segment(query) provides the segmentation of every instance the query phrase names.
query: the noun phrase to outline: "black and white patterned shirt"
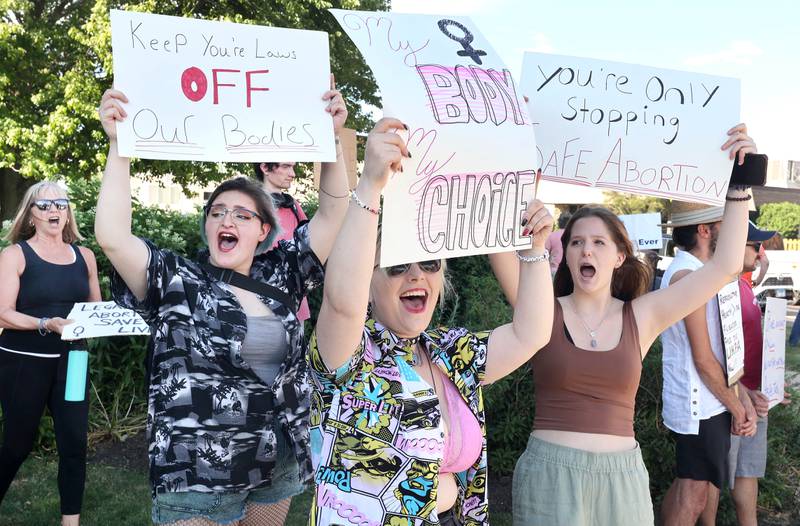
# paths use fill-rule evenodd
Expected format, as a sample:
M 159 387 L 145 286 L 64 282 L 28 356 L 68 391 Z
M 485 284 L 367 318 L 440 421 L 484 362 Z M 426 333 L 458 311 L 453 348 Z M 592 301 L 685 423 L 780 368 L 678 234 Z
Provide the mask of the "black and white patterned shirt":
M 285 428 L 292 440 L 302 480 L 310 480 L 312 472 L 308 443 L 308 423 L 310 396 L 303 327 L 292 310 L 270 298 L 258 296 L 283 323 L 289 339 L 289 352 L 273 385 L 265 385 L 240 356 L 247 328 L 246 317 L 236 297 L 224 283 L 217 281 L 206 272 L 198 261 L 189 260 L 145 241 L 150 251 L 146 298 L 140 303 L 115 272 L 112 279 L 112 290 L 116 302 L 141 314 L 151 327 L 154 347 L 151 365 L 147 424 L 151 481 L 154 493 L 190 491 L 209 492 L 233 492 L 269 486 L 277 452 L 275 429 Z M 323 282 L 323 266 L 310 247 L 308 222 L 296 230 L 293 238 L 254 259 L 249 276 L 285 291 L 298 305 L 307 292 Z

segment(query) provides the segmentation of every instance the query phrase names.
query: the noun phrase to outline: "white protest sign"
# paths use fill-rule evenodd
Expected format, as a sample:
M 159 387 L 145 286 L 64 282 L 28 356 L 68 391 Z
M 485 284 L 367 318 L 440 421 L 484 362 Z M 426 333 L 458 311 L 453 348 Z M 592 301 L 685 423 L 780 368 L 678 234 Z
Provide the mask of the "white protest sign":
M 769 297 L 767 301 L 764 319 L 764 326 L 762 360 L 761 392 L 769 398 L 769 408 L 774 407 L 784 399 L 786 327 L 787 300 Z
M 538 159 L 544 179 L 580 185 L 608 188 L 613 190 L 718 205 L 723 204 L 733 163 L 719 147 L 725 142 L 727 130 L 739 122 L 740 82 L 736 79 L 584 58 L 526 52 L 523 59 L 522 90 L 530 99 L 530 114 L 535 123 Z
M 720 319 L 725 356 L 726 373 L 728 385 L 731 386 L 739 380 L 744 373 L 744 341 L 741 304 L 738 280 L 724 286 L 717 294 L 720 315 Z
M 93 302 L 75 303 L 67 318 L 75 321 L 64 327 L 61 340 L 69 340 L 93 338 L 111 336 L 125 336 L 150 335 L 150 328 L 141 317 L 132 310 L 121 307 L 111 300 L 104 302 Z
M 328 36 L 323 32 L 286 29 L 111 10 L 111 21 L 115 88 L 124 92 L 130 101 L 125 107 L 128 118 L 117 126 L 120 155 L 145 158 L 204 161 L 335 161 L 335 150 L 332 121 L 321 96 L 330 88 Z
M 635 249 L 640 251 L 654 249 L 656 250 L 662 248 L 662 240 L 661 217 L 660 213 L 646 213 L 644 214 L 638 214 L 620 215 L 619 218 L 624 224 Z
M 534 191 L 536 155 L 533 127 L 517 84 L 500 58 L 469 18 L 462 17 L 332 10 L 333 14 L 361 52 L 373 72 L 381 91 L 384 115 L 397 118 L 408 124 L 410 130 L 401 132 L 413 157 L 403 161 L 404 171 L 393 176 L 384 191 L 381 266 L 448 257 L 497 252 L 530 246 L 530 239 L 521 237 L 520 220 Z

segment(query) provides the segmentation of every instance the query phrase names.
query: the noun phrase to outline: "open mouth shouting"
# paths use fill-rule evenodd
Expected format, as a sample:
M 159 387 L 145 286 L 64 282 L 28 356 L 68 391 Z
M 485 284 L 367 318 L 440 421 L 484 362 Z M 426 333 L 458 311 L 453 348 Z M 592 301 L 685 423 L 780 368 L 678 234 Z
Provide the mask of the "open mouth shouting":
M 411 313 L 420 313 L 424 312 L 427 304 L 429 294 L 425 289 L 419 288 L 411 289 L 404 292 L 400 295 L 400 301 L 406 310 Z
M 235 234 L 231 232 L 224 231 L 218 233 L 218 247 L 221 253 L 229 253 L 235 248 L 238 243 L 239 239 Z
M 54 226 L 58 226 L 60 223 L 60 216 L 52 216 L 48 218 L 48 224 Z
M 588 263 L 584 263 L 580 265 L 580 271 L 581 277 L 588 280 L 594 277 L 596 273 L 596 268 L 592 265 Z

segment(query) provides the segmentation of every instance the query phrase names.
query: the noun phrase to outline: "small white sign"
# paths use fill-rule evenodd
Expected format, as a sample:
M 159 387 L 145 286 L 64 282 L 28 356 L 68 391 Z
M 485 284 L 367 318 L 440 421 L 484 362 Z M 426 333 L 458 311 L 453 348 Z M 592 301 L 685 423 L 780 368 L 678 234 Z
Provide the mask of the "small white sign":
M 716 205 L 723 204 L 733 163 L 719 147 L 725 142 L 727 130 L 739 122 L 740 98 L 740 81 L 736 79 L 586 58 L 526 52 L 524 56 L 521 89 L 529 98 L 530 113 L 536 129 L 538 164 L 546 180 Z
M 127 336 L 150 335 L 150 328 L 142 318 L 132 310 L 123 308 L 111 300 L 106 302 L 90 302 L 76 303 L 67 317 L 75 322 L 65 326 L 62 335 L 62 340 L 71 340 L 113 336 Z
M 729 387 L 734 384 L 744 375 L 744 341 L 741 304 L 738 279 L 723 287 L 717 295 L 719 307 L 721 328 L 725 353 L 725 359 L 727 380 Z
M 661 217 L 660 213 L 647 213 L 641 214 L 620 215 L 619 218 L 624 224 L 635 249 L 639 251 L 650 250 L 657 250 L 662 248 L 662 240 Z
M 115 88 L 124 92 L 131 103 L 124 106 L 129 117 L 117 126 L 120 155 L 152 159 L 232 162 L 261 161 L 334 161 L 336 157 L 332 120 L 321 97 L 330 87 L 328 35 L 324 32 L 257 26 L 115 10 L 111 10 L 112 39 Z
M 769 409 L 781 402 L 784 398 L 785 380 L 785 357 L 787 300 L 769 297 L 767 301 L 764 320 L 764 330 L 763 339 L 761 391 L 769 400 Z

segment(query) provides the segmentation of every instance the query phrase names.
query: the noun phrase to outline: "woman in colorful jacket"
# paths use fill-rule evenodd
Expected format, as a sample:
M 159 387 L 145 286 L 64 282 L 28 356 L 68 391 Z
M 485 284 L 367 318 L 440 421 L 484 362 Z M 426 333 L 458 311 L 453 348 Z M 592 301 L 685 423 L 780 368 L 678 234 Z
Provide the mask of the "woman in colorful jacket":
M 519 253 L 521 281 L 513 322 L 487 332 L 471 332 L 464 328 L 428 328 L 445 283 L 444 264 L 440 259 L 379 268 L 377 256 L 379 199 L 390 173 L 398 171 L 403 157 L 411 157 L 396 130 L 406 127 L 395 119 L 382 119 L 368 137 L 364 171 L 328 261 L 322 307 L 310 346 L 309 360 L 319 386 L 312 401 L 311 436 L 316 486 L 309 525 L 320 526 L 335 524 L 355 525 L 414 526 L 433 524 L 488 525 L 486 432 L 481 386 L 498 380 L 526 362 L 549 339 L 553 299 L 547 254 L 543 247 L 554 221 L 539 201 L 532 202 L 522 219 L 523 236 L 533 235 L 531 247 Z
M 116 122 L 126 118 L 124 93 L 109 89 L 103 96 L 99 116 L 111 143 L 98 203 L 95 226 L 96 239 L 115 268 L 112 288 L 115 301 L 140 313 L 151 326 L 153 341 L 148 407 L 150 477 L 153 491 L 152 522 L 184 526 L 282 524 L 292 496 L 302 491 L 302 482 L 311 479 L 308 433 L 310 398 L 302 323 L 297 319 L 296 307 L 309 290 L 322 282 L 323 268 L 347 208 L 347 182 L 341 147 L 337 147 L 337 163 L 323 163 L 319 211 L 310 222 L 300 225 L 291 237 L 269 251 L 278 229 L 272 203 L 259 184 L 245 176 L 225 181 L 214 190 L 204 208 L 202 233 L 208 244 L 208 256 L 195 260 L 185 258 L 132 235 L 131 226 L 130 161 L 117 153 Z M 214 268 L 237 272 L 273 288 L 271 292 L 247 290 L 220 280 Z M 333 89 L 324 95 L 336 132 L 344 125 L 347 114 L 341 94 Z

